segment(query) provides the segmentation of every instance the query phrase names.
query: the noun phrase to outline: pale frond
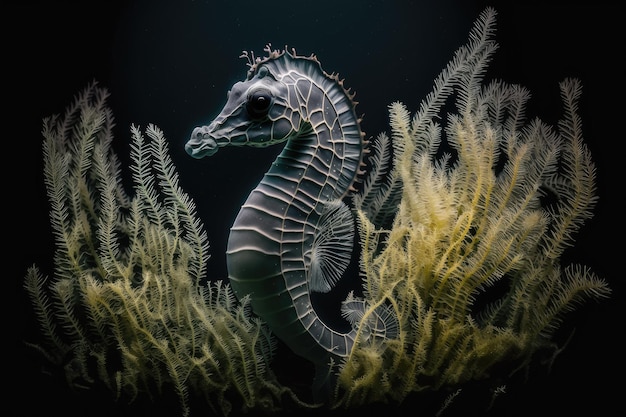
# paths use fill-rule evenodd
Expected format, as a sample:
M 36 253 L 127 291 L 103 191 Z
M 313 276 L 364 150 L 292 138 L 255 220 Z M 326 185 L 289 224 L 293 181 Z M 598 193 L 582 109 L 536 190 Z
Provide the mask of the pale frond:
M 84 334 L 83 326 L 76 311 L 76 305 L 74 299 L 76 295 L 74 287 L 75 283 L 68 279 L 62 279 L 53 283 L 51 290 L 53 291 L 53 305 L 57 315 L 56 318 L 59 322 L 60 326 L 63 330 L 64 336 L 70 339 L 81 340 Z
M 47 278 L 42 275 L 37 267 L 33 266 L 28 269 L 24 283 L 24 287 L 28 294 L 33 304 L 34 311 L 44 337 L 47 341 L 57 348 L 59 354 L 63 354 L 70 349 L 59 336 L 58 329 L 51 305 L 50 297 L 46 293 L 45 289 L 48 282 Z
M 131 158 L 132 162 L 131 169 L 137 195 L 139 214 L 146 217 L 153 223 L 159 227 L 164 227 L 166 220 L 164 217 L 165 212 L 162 208 L 158 192 L 156 188 L 152 165 L 152 155 L 149 145 L 139 127 L 133 125 L 131 128 L 132 135 L 131 150 Z
M 208 252 L 209 248 L 208 239 L 202 223 L 196 213 L 195 205 L 191 198 L 179 187 L 178 175 L 167 149 L 167 144 L 162 131 L 152 124 L 147 127 L 147 134 L 151 140 L 150 148 L 155 162 L 155 167 L 159 181 L 160 190 L 163 195 L 172 225 L 181 224 L 183 229 L 173 232 L 182 237 L 194 248 L 194 255 L 190 261 L 190 274 L 199 280 L 204 278 L 206 271 L 206 264 L 208 260 Z
M 368 159 L 369 169 L 360 192 L 355 194 L 353 198 L 355 207 L 366 212 L 371 221 L 380 226 L 388 225 L 394 217 L 401 194 L 402 183 L 394 163 L 395 157 L 399 152 L 397 146 L 386 133 L 380 133 L 372 144 L 373 152 Z
M 541 334 L 545 337 L 550 337 L 554 331 L 558 329 L 566 314 L 571 312 L 589 299 L 594 299 L 599 301 L 610 296 L 611 290 L 605 281 L 601 279 L 587 267 L 579 265 L 570 265 L 563 270 L 559 280 L 554 282 L 558 284 L 554 289 L 549 298 L 544 314 L 543 322 L 546 324 L 541 330 Z

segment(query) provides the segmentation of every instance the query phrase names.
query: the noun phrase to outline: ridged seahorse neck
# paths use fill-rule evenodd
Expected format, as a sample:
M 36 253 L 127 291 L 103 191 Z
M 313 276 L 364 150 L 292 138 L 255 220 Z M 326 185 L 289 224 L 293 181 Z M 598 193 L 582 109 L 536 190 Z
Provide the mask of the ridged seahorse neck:
M 186 146 L 188 153 L 197 158 L 214 154 L 220 146 L 243 145 L 262 147 L 286 141 L 285 147 L 243 205 L 231 228 L 227 251 L 227 265 L 230 282 L 238 298 L 250 295 L 253 311 L 263 319 L 277 336 L 296 353 L 316 363 L 327 363 L 330 356 L 341 357 L 348 355 L 354 343 L 356 331 L 338 332 L 322 321 L 312 306 L 311 291 L 328 292 L 345 271 L 351 258 L 354 232 L 354 223 L 350 210 L 342 200 L 351 189 L 363 162 L 364 142 L 352 95 L 337 76 L 324 72 L 314 56 L 304 57 L 288 52 L 268 49 L 268 56 L 259 60 L 247 54 L 250 66 L 247 79 L 234 85 L 223 110 L 210 125 L 196 128 Z M 350 310 L 365 310 L 365 305 L 352 298 L 344 304 L 344 315 L 351 316 Z

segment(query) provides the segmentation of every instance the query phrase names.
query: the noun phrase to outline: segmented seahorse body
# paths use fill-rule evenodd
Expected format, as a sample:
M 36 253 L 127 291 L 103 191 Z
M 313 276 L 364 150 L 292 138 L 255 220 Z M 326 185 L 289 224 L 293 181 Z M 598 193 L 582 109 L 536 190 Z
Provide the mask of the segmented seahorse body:
M 327 363 L 330 356 L 343 357 L 350 353 L 357 332 L 337 332 L 322 321 L 311 305 L 311 291 L 326 292 L 333 287 L 345 271 L 351 258 L 354 233 L 354 221 L 349 208 L 342 200 L 350 190 L 362 164 L 364 144 L 352 94 L 344 88 L 337 76 L 324 72 L 315 56 L 304 57 L 292 52 L 272 50 L 267 46 L 268 56 L 262 59 L 247 55 L 250 66 L 246 80 L 235 84 L 229 92 L 226 105 L 218 116 L 209 125 L 195 128 L 186 146 L 187 153 L 196 158 L 212 155 L 221 147 L 229 145 L 263 147 L 287 141 L 285 147 L 242 207 L 232 226 L 227 246 L 227 268 L 232 287 L 239 298 L 249 294 L 253 311 L 263 319 L 277 336 L 296 353 L 316 363 Z M 351 298 L 343 307 L 345 316 L 355 317 L 354 310 L 365 311 L 365 304 Z M 374 314 L 372 329 L 384 335 L 385 314 Z

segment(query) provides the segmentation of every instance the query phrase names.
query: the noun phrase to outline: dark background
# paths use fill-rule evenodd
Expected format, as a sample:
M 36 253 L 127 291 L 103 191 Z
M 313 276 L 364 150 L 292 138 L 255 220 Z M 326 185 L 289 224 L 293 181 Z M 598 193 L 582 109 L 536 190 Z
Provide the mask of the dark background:
M 523 416 L 528 415 L 623 415 L 623 354 L 624 320 L 622 272 L 623 250 L 623 158 L 624 46 L 623 13 L 600 1 L 582 1 L 573 6 L 554 2 L 424 1 L 141 1 L 55 1 L 3 3 L 3 60 L 5 87 L 3 177 L 9 191 L 4 195 L 6 279 L 9 283 L 5 306 L 6 337 L 17 354 L 5 357 L 10 372 L 3 414 L 9 416 L 40 416 L 177 415 L 175 398 L 142 399 L 131 405 L 115 404 L 107 392 L 71 392 L 61 377 L 42 373 L 35 355 L 25 351 L 22 342 L 37 337 L 38 330 L 21 286 L 27 268 L 35 262 L 47 274 L 52 274 L 53 247 L 42 171 L 41 118 L 64 111 L 78 92 L 95 80 L 112 93 L 109 102 L 116 120 L 116 145 L 122 160 L 127 167 L 130 124 L 156 124 L 166 133 L 183 188 L 194 198 L 212 243 L 209 278 L 224 278 L 224 251 L 228 230 L 242 202 L 280 149 L 231 149 L 222 151 L 212 159 L 193 160 L 182 149 L 193 127 L 209 122 L 221 107 L 231 84 L 245 77 L 245 61 L 238 58 L 242 50 L 253 50 L 259 56 L 268 41 L 274 48 L 295 47 L 300 54 L 316 53 L 326 71 L 339 73 L 357 93 L 358 112 L 365 114 L 363 128 L 371 137 L 387 129 L 387 104 L 399 99 L 414 111 L 457 48 L 465 43 L 472 24 L 486 5 L 494 5 L 498 13 L 497 37 L 500 47 L 488 75 L 528 87 L 534 96 L 527 112 L 553 124 L 561 115 L 558 83 L 567 76 L 582 79 L 581 113 L 586 141 L 596 162 L 599 200 L 594 217 L 580 232 L 576 244 L 567 254 L 567 260 L 589 266 L 614 288 L 611 300 L 583 305 L 564 322 L 565 333 L 576 330 L 571 341 L 549 370 L 545 367 L 533 367 L 527 379 L 514 378 L 492 411 L 484 414 L 485 387 L 467 387 L 458 406 L 447 415 Z M 445 395 L 413 396 L 399 407 L 368 407 L 385 415 L 430 415 Z M 193 415 L 210 415 L 209 411 L 198 408 Z M 352 414 L 342 410 L 335 415 Z

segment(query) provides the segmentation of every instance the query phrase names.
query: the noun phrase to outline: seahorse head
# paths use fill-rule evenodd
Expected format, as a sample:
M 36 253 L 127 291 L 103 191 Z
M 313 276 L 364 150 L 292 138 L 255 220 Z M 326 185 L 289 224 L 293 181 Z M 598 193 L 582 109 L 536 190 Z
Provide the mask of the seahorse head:
M 275 55 L 251 64 L 246 80 L 235 83 L 227 94 L 227 102 L 217 117 L 208 125 L 195 128 L 185 146 L 186 151 L 196 159 L 215 154 L 220 147 L 231 145 L 242 146 L 265 147 L 285 141 L 298 133 L 301 128 L 301 118 L 299 111 L 298 99 L 288 92 L 288 87 L 282 80 L 285 74 L 281 72 L 284 67 L 275 65 L 272 61 L 284 56 Z
M 285 101 L 287 96 L 286 87 L 269 71 L 266 66 L 258 70 L 254 76 L 244 81 L 235 83 L 227 95 L 227 102 L 217 117 L 207 126 L 196 127 L 193 131 L 189 140 L 185 146 L 186 151 L 195 158 L 200 158 L 213 155 L 220 147 L 230 145 L 243 145 L 263 147 L 284 141 L 294 134 L 296 130 L 290 118 L 285 117 L 287 107 Z
M 280 143 L 303 134 L 308 134 L 324 123 L 330 130 L 338 119 L 345 124 L 347 120 L 355 120 L 352 125 L 342 127 L 342 135 L 349 136 L 354 135 L 359 143 L 364 134 L 360 131 L 359 120 L 354 113 L 354 94 L 343 88 L 343 81 L 335 74 L 326 73 L 315 56 L 298 56 L 294 50 L 272 50 L 269 44 L 264 50 L 269 54 L 262 58 L 255 58 L 253 53 L 244 52 L 242 56 L 247 58 L 249 68 L 246 79 L 233 85 L 227 95 L 226 103 L 218 115 L 210 124 L 194 128 L 185 148 L 192 157 L 199 158 L 215 154 L 220 147 L 231 145 L 242 146 L 264 147 Z

